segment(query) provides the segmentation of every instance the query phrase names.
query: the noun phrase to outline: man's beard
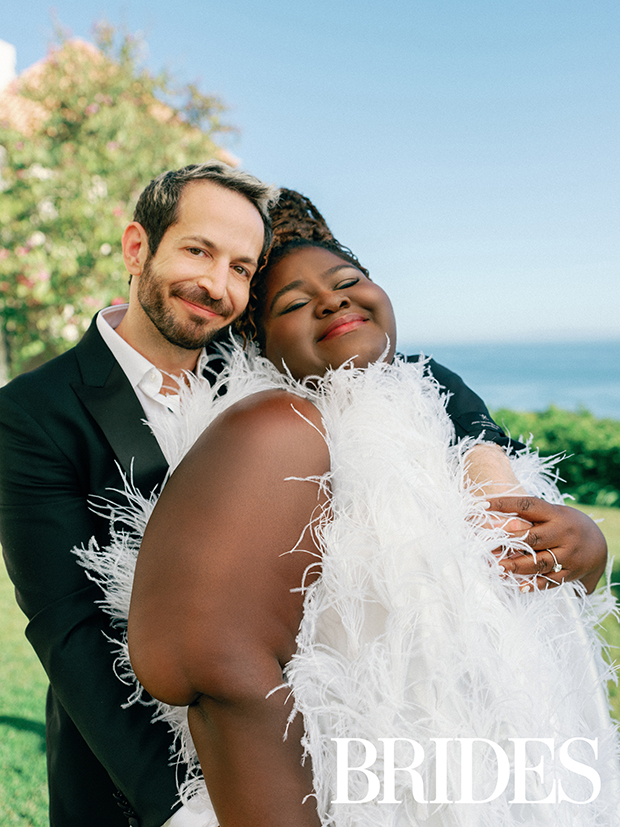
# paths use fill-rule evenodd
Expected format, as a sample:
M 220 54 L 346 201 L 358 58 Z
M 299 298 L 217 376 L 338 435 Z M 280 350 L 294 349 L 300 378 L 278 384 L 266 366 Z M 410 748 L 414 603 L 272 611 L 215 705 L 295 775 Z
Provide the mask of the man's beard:
M 219 315 L 224 323 L 216 327 L 210 326 L 220 320 L 209 320 L 198 315 L 181 321 L 176 317 L 173 308 L 169 305 L 162 281 L 152 263 L 152 256 L 149 254 L 139 279 L 138 288 L 138 299 L 144 311 L 157 329 L 167 341 L 178 347 L 189 350 L 198 350 L 210 342 L 223 326 L 232 321 L 234 310 L 230 302 L 226 300 L 213 300 L 206 291 L 190 282 L 181 282 L 171 287 L 170 294 L 178 296 L 199 306 L 204 307 Z

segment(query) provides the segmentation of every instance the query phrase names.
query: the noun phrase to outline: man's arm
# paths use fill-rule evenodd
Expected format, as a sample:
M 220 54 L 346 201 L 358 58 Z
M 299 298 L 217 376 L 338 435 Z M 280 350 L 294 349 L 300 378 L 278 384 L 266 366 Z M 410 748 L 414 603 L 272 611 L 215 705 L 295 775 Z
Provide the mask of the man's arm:
M 484 435 L 485 442 L 496 444 L 514 451 L 524 448 L 523 444 L 508 437 L 501 428 L 491 417 L 487 407 L 481 398 L 470 389 L 458 375 L 431 358 L 428 363 L 428 370 L 441 386 L 449 395 L 446 410 L 453 423 L 457 440 L 461 440 L 468 437 L 476 439 Z M 418 361 L 418 356 L 406 357 L 412 361 Z
M 209 793 L 221 827 L 318 827 L 309 761 L 302 765 L 302 720 L 299 714 L 286 730 L 293 701 L 283 683 L 283 669 L 293 655 L 303 608 L 302 584 L 309 565 L 317 576 L 318 552 L 307 526 L 323 505 L 315 478 L 329 470 L 329 456 L 315 408 L 308 401 L 280 392 L 267 392 L 234 405 L 208 428 L 175 472 L 161 496 L 146 530 L 136 569 L 129 622 L 129 651 L 138 678 L 155 697 L 172 704 L 190 704 L 189 722 Z
M 102 596 L 78 565 L 70 548 L 88 541 L 93 534 L 106 537 L 105 523 L 92 515 L 87 506 L 88 494 L 76 466 L 38 420 L 38 410 L 25 410 L 5 389 L 0 395 L 0 527 L 5 559 L 20 606 L 30 620 L 26 633 L 45 668 L 57 698 L 96 757 L 140 816 L 143 827 L 160 827 L 170 814 L 176 798 L 175 769 L 168 766 L 169 736 L 164 725 L 151 725 L 149 709 L 138 706 L 123 710 L 129 692 L 112 671 L 114 655 L 106 635 L 117 636 L 95 602 Z M 88 457 L 79 457 L 80 435 L 75 434 L 77 457 L 88 465 Z M 50 740 L 51 758 L 59 744 Z M 95 451 L 89 458 L 94 462 L 102 459 Z M 48 412 L 42 404 L 42 421 Z

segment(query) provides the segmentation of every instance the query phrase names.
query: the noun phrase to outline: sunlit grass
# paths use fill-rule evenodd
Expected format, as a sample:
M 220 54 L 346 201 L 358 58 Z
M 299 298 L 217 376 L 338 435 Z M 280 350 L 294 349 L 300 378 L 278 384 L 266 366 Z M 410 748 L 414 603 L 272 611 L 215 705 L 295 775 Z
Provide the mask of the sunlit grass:
M 620 508 L 607 508 L 585 505 L 577 505 L 578 508 L 599 522 L 600 527 L 604 534 L 608 543 L 609 555 L 614 558 L 614 571 L 611 582 L 619 584 L 614 590 L 617 597 L 620 601 Z M 610 652 L 611 660 L 620 663 L 620 625 L 614 617 L 608 617 L 604 624 L 604 636 L 612 648 Z M 620 722 L 620 688 L 612 682 L 609 687 L 614 717 Z
M 47 680 L 45 673 L 24 635 L 26 619 L 15 603 L 13 590 L 3 565 L 0 565 L 0 610 L 2 621 L 0 638 L 0 826 L 7 827 L 12 824 L 21 827 L 45 827 L 48 823 L 47 806 L 47 786 L 45 762 L 45 736 L 44 715 Z

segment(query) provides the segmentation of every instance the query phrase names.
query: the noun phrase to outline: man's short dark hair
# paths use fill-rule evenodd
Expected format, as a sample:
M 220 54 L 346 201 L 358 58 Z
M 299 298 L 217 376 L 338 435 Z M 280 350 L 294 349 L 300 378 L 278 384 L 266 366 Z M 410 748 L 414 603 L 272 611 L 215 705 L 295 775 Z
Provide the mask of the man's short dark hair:
M 272 241 L 272 230 L 269 210 L 277 201 L 279 190 L 244 171 L 237 170 L 222 162 L 214 160 L 201 164 L 187 166 L 178 170 L 168 171 L 153 179 L 140 195 L 134 213 L 133 220 L 141 224 L 147 235 L 150 255 L 154 256 L 167 229 L 178 221 L 178 206 L 185 186 L 194 181 L 210 181 L 224 188 L 241 194 L 256 207 L 264 223 L 265 236 L 260 258 L 262 260 Z

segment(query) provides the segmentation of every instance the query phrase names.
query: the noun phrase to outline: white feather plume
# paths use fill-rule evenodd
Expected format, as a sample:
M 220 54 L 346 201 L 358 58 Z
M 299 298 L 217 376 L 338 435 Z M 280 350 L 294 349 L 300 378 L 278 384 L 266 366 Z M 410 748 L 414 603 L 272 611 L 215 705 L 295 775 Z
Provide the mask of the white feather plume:
M 313 528 L 323 554 L 321 578 L 306 590 L 304 615 L 298 638 L 298 649 L 285 674 L 305 723 L 305 748 L 312 761 L 321 824 L 345 827 L 424 825 L 428 827 L 492 827 L 514 825 L 601 827 L 619 823 L 618 738 L 609 716 L 606 683 L 611 675 L 598 630 L 601 618 L 614 609 L 610 591 L 587 597 L 578 583 L 541 593 L 522 594 L 515 578 L 502 578 L 493 550 L 500 546 L 519 548 L 500 528 L 485 528 L 489 512 L 464 482 L 465 453 L 473 443 L 450 444 L 454 433 L 436 382 L 426 372 L 426 363 L 377 363 L 362 371 L 349 365 L 328 373 L 323 382 L 296 383 L 260 357 L 235 349 L 228 370 L 216 389 L 193 377 L 181 396 L 180 412 L 163 415 L 153 426 L 172 471 L 207 425 L 234 402 L 254 392 L 277 386 L 310 399 L 323 415 L 332 466 L 322 483 L 331 487 L 331 519 Z M 397 773 L 396 797 L 401 803 L 332 804 L 336 785 L 335 738 L 363 738 L 379 746 L 381 738 L 408 738 L 432 748 L 434 738 L 486 738 L 511 751 L 510 737 L 553 738 L 557 744 L 576 736 L 598 739 L 602 793 L 589 805 L 558 804 L 554 807 L 510 804 L 510 790 L 485 804 L 428 804 L 414 801 L 408 773 Z M 154 505 L 126 481 L 127 505 L 121 513 L 110 504 L 111 545 L 77 550 L 78 557 L 104 589 L 104 607 L 120 625 L 127 616 L 133 569 L 142 532 Z M 156 703 L 155 716 L 169 723 L 177 742 L 177 759 L 190 765 L 190 776 L 181 792 L 183 800 L 209 802 L 187 725 L 186 710 Z M 528 450 L 512 461 L 515 472 L 528 491 L 554 502 L 563 501 L 553 483 L 553 469 Z M 573 773 L 568 780 L 560 767 L 555 778 L 563 778 L 575 799 L 588 798 L 589 781 Z M 119 642 L 117 670 L 125 681 L 133 678 L 124 640 Z M 351 774 L 350 799 L 362 799 L 368 786 L 362 773 Z M 487 763 L 476 776 L 477 789 L 493 789 L 493 766 Z M 427 789 L 434 790 L 432 762 L 421 772 Z M 450 770 L 448 785 L 458 790 L 459 776 Z

